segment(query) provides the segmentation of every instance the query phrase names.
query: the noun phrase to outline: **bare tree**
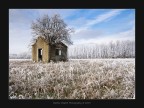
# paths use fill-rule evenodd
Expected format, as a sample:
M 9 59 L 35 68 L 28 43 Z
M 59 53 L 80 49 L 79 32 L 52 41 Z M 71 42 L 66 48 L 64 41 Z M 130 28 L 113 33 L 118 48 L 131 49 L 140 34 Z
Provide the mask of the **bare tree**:
M 31 27 L 32 30 L 34 35 L 32 36 L 34 36 L 33 39 L 34 40 L 38 37 L 36 36 L 41 36 L 45 38 L 51 45 L 54 44 L 64 41 L 65 42 L 68 44 L 72 44 L 72 42 L 70 38 L 70 34 L 75 31 L 71 28 L 68 28 L 66 23 L 65 23 L 63 19 L 62 20 L 59 14 L 55 14 L 54 16 L 50 17 L 48 15 L 44 15 L 43 17 L 36 19 L 35 23 L 33 20 Z

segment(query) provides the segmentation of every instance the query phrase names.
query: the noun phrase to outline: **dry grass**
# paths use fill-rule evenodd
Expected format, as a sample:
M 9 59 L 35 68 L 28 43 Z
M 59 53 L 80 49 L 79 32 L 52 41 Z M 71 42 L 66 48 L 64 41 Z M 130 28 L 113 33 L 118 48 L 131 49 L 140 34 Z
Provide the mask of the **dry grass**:
M 12 99 L 134 99 L 135 97 L 135 60 L 133 59 L 109 60 L 105 59 L 103 60 L 97 59 L 99 60 L 71 60 L 68 62 L 49 63 L 45 64 L 39 63 L 34 63 L 31 61 L 18 61 L 14 60 L 9 62 L 9 98 Z

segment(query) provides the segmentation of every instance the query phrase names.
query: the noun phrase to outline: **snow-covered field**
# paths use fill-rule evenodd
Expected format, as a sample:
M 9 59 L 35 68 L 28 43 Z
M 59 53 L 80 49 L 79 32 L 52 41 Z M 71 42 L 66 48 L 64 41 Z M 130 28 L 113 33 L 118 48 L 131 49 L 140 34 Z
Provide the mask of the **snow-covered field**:
M 9 61 L 31 61 L 31 59 L 9 59 Z
M 78 60 L 72 59 L 67 62 L 47 63 L 35 63 L 30 60 L 9 60 L 9 98 L 12 99 L 14 98 L 19 99 L 135 99 L 135 59 L 98 59 Z

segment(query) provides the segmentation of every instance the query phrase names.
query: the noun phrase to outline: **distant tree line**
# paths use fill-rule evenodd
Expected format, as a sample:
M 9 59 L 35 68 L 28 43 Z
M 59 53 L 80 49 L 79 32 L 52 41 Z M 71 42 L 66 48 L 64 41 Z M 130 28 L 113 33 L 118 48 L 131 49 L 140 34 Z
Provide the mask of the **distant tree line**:
M 112 41 L 107 44 L 87 44 L 83 45 L 71 46 L 68 51 L 68 57 L 71 59 L 85 59 L 102 58 L 134 58 L 135 56 L 135 41 L 131 41 L 127 40 L 128 41 L 118 41 L 114 42 Z
M 30 54 L 26 52 L 22 52 L 24 53 L 16 54 L 9 54 L 9 59 L 31 59 L 31 54 Z
M 70 46 L 68 49 L 68 58 L 71 59 L 86 59 L 103 58 L 134 58 L 135 56 L 135 41 L 130 41 L 126 40 L 128 41 L 119 41 L 113 42 L 111 41 L 110 43 L 106 44 L 102 43 L 104 44 L 90 44 L 76 45 Z M 9 59 L 31 59 L 31 53 L 25 52 L 18 54 L 9 54 Z

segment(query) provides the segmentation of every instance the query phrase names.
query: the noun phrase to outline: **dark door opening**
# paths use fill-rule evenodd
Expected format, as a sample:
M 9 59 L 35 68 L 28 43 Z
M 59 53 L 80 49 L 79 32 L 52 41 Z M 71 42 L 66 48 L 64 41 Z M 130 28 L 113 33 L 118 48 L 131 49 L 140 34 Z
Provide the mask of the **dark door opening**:
M 38 61 L 42 61 L 42 49 L 38 49 Z

